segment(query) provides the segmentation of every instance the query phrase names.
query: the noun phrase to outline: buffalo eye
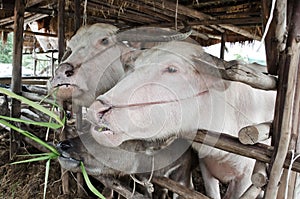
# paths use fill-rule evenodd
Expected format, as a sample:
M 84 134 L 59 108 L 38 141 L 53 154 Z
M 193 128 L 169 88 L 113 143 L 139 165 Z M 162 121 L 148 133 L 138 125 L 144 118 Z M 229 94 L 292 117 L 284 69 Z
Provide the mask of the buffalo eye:
M 110 44 L 109 43 L 109 39 L 106 37 L 101 40 L 101 44 L 106 45 Z
M 167 67 L 166 71 L 169 73 L 176 73 L 177 72 L 177 68 L 173 66 L 168 66 L 170 67 Z

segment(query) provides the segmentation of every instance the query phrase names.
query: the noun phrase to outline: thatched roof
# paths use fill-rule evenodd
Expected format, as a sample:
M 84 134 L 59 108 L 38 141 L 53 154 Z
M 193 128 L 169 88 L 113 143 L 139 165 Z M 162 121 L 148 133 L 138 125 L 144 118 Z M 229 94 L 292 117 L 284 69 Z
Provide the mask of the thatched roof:
M 203 46 L 211 45 L 220 42 L 222 35 L 226 37 L 226 41 L 233 42 L 251 40 L 261 40 L 264 18 L 262 0 L 178 0 L 178 5 L 176 0 L 87 0 L 87 23 L 90 24 L 98 22 L 110 23 L 122 29 L 143 26 L 154 26 L 175 28 L 176 24 L 179 29 L 187 25 L 192 27 L 193 31 L 193 38 L 197 40 Z M 44 31 L 55 35 L 57 34 L 57 8 L 58 0 L 27 0 L 25 10 L 25 24 L 38 21 L 39 28 L 45 28 Z M 85 0 L 65 0 L 65 25 L 66 38 L 70 37 L 74 32 L 74 23 L 75 2 L 79 2 L 80 6 L 81 19 L 80 23 L 82 24 L 84 5 Z M 2 0 L 0 7 L 0 31 L 7 31 L 11 30 L 14 20 L 14 1 L 8 0 Z M 24 45 L 31 46 L 33 42 Z M 29 26 L 27 31 L 32 31 Z M 27 41 L 33 41 L 32 38 Z

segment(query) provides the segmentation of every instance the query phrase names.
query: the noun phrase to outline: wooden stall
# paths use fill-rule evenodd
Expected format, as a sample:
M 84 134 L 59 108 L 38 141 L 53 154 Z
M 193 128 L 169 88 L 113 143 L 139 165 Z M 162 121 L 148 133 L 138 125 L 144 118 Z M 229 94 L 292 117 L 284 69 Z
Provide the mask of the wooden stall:
M 58 61 L 60 62 L 65 50 L 67 40 L 78 30 L 80 26 L 99 22 L 115 25 L 121 30 L 145 26 L 166 27 L 178 30 L 189 27 L 192 31 L 191 38 L 203 46 L 209 46 L 221 42 L 220 57 L 224 59 L 225 42 L 240 42 L 261 40 L 265 43 L 268 74 L 248 72 L 248 77 L 228 77 L 227 74 L 222 74 L 223 78 L 247 83 L 257 88 L 273 90 L 277 90 L 277 95 L 274 120 L 269 122 L 241 129 L 239 138 L 228 136 L 220 132 L 212 133 L 200 130 L 193 141 L 207 144 L 213 144 L 206 141 L 208 137 L 219 139 L 213 143 L 214 147 L 257 160 L 251 186 L 242 198 L 256 197 L 263 190 L 265 199 L 282 198 L 299 198 L 300 170 L 300 159 L 292 159 L 299 154 L 300 146 L 299 142 L 300 78 L 299 62 L 300 48 L 300 2 L 296 0 L 287 1 L 257 0 L 205 0 L 201 1 L 183 0 L 119 0 L 115 1 L 107 0 L 14 0 L 16 1 L 2 0 L 0 4 L 0 33 L 4 35 L 13 31 L 13 63 L 12 78 L 0 78 L 1 84 L 10 84 L 13 92 L 22 95 L 22 91 L 22 85 L 27 84 L 26 79 L 21 77 L 23 47 L 33 50 L 32 46 L 28 48 L 22 44 L 32 45 L 26 41 L 26 35 L 57 38 L 57 45 L 53 50 L 58 50 Z M 208 198 L 204 195 L 200 194 L 198 190 L 194 192 L 166 178 L 153 178 L 153 183 L 166 188 L 187 198 Z M 129 189 L 116 179 L 112 179 L 99 177 L 99 182 L 127 196 L 131 195 Z M 23 141 L 17 133 L 12 131 L 9 138 L 10 142 L 10 159 L 15 154 Z M 68 178 L 69 174 L 62 170 L 63 178 L 62 194 L 71 194 L 75 191 L 70 189 L 72 180 Z M 11 117 L 21 117 L 21 103 L 16 100 L 11 100 Z M 82 107 L 78 108 L 76 115 L 77 130 L 82 128 Z M 76 193 L 85 197 L 81 187 L 83 183 L 80 175 L 76 175 L 79 181 Z M 269 146 L 258 142 L 271 137 L 273 143 Z M 42 32 L 33 30 L 29 24 L 37 23 Z M 263 87 L 267 81 L 268 87 Z

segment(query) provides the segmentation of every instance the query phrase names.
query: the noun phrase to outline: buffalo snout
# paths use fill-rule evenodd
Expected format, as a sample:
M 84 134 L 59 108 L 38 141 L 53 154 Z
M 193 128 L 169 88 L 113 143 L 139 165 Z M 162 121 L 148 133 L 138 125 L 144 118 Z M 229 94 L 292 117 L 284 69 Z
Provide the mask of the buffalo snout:
M 72 142 L 69 140 L 65 140 L 60 142 L 59 142 L 56 147 L 57 148 L 59 152 L 69 151 L 73 146 Z
M 92 123 L 96 123 L 96 124 L 101 122 L 101 120 L 106 113 L 113 107 L 109 105 L 110 104 L 104 102 L 100 100 L 96 100 L 89 108 L 88 115 L 87 113 L 88 120 L 92 122 Z
M 65 75 L 66 77 L 70 77 L 74 75 L 74 66 L 72 64 L 68 63 L 63 63 L 62 64 L 61 63 L 55 73 L 57 74 L 55 75 Z

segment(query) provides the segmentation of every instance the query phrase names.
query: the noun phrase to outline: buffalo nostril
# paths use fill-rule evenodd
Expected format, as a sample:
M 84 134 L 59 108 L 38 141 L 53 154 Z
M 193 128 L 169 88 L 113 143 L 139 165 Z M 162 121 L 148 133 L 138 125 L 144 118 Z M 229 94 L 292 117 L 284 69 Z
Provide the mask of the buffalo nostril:
M 98 116 L 101 120 L 103 118 L 104 114 L 111 110 L 111 107 L 108 107 L 107 109 L 99 111 L 98 114 Z
M 66 151 L 72 147 L 73 147 L 72 143 L 68 140 L 64 140 L 66 141 L 63 141 L 59 143 L 58 144 L 57 146 L 59 146 L 57 147 L 64 151 Z
M 66 72 L 65 70 L 65 75 L 68 77 L 72 76 L 74 73 L 74 71 L 72 70 L 67 70 Z

